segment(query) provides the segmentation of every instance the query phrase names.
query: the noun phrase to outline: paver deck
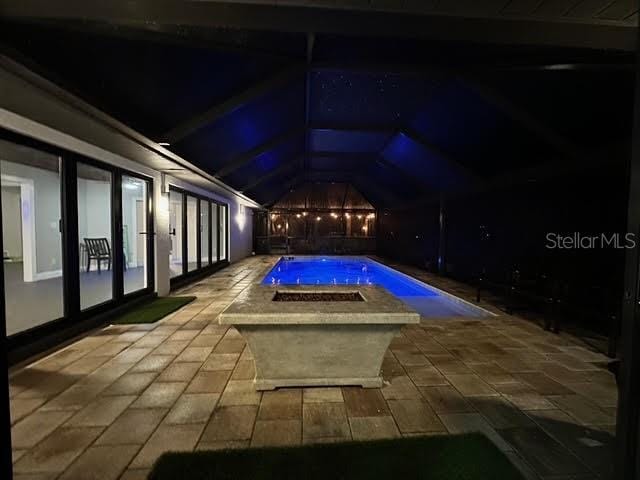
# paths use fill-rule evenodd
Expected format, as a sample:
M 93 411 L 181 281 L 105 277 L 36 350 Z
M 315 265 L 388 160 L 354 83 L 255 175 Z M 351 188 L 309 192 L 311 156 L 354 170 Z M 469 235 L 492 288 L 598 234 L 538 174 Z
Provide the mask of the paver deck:
M 617 391 L 614 377 L 601 366 L 607 359 L 568 334 L 554 335 L 519 317 L 501 314 L 495 318 L 423 320 L 420 325 L 407 326 L 393 341 L 382 366 L 385 383 L 382 389 L 336 388 L 283 389 L 262 394 L 252 389 L 253 359 L 237 330 L 216 324 L 216 316 L 248 286 L 259 281 L 279 257 L 262 256 L 245 259 L 175 293 L 197 295 L 197 300 L 156 324 L 111 326 L 95 331 L 44 358 L 9 373 L 15 479 L 144 479 L 154 462 L 164 451 L 300 444 L 482 431 L 531 479 L 583 479 L 608 478 L 615 432 Z M 472 299 L 474 291 L 468 286 L 403 266 L 404 271 L 463 298 Z M 483 307 L 501 313 L 486 302 Z

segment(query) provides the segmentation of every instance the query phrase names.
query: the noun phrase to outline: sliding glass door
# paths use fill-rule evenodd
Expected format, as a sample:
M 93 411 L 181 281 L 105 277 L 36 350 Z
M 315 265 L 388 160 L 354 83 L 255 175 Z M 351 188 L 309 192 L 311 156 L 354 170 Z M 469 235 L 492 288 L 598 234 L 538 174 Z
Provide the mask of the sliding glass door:
M 152 183 L 148 180 L 128 175 L 123 175 L 121 184 L 122 206 L 122 234 L 123 256 L 123 286 L 125 295 L 134 292 L 146 289 L 148 285 L 153 261 L 149 257 L 149 243 L 152 239 L 151 227 L 152 228 L 149 204 L 149 191 Z
M 227 205 L 220 205 L 219 212 L 219 246 L 220 244 L 219 253 L 219 260 L 227 260 Z
M 218 220 L 219 216 L 218 215 L 219 205 L 213 203 L 211 206 L 212 217 L 211 215 L 211 224 L 210 228 L 211 234 L 212 263 L 216 263 L 219 261 L 218 252 L 219 250 L 218 245 L 219 231 L 218 233 L 219 224 Z
M 62 317 L 64 313 L 63 278 L 63 261 L 61 233 L 61 195 L 60 156 L 25 146 L 0 140 L 0 182 L 1 190 L 4 278 L 6 306 L 7 335 L 13 335 Z
M 198 201 L 194 196 L 187 195 L 186 209 L 187 245 L 187 272 L 191 272 L 198 269 L 198 244 L 199 240 L 198 217 Z
M 200 235 L 200 266 L 205 267 L 211 264 L 210 249 L 210 208 L 211 204 L 207 200 L 201 199 L 200 202 L 200 229 L 199 227 Z
M 184 275 L 183 254 L 183 239 L 184 235 L 183 226 L 183 202 L 183 193 L 171 189 L 169 197 L 169 214 L 171 243 L 170 256 L 170 278 Z
M 8 132 L 0 130 L 0 185 L 1 189 L 4 277 L 8 334 L 12 341 L 58 331 L 60 323 L 71 325 L 121 304 L 133 297 L 152 293 L 154 286 L 154 271 L 153 258 L 154 242 L 152 201 L 153 184 L 150 178 Z
M 202 196 L 172 186 L 169 193 L 170 205 L 170 233 L 172 237 L 172 245 L 170 255 L 171 279 L 178 279 L 195 273 L 226 260 L 227 207 Z
M 114 251 L 112 235 L 112 172 L 78 162 L 77 169 L 77 213 L 79 248 L 79 268 L 80 306 L 81 310 L 109 301 L 113 298 L 113 283 Z

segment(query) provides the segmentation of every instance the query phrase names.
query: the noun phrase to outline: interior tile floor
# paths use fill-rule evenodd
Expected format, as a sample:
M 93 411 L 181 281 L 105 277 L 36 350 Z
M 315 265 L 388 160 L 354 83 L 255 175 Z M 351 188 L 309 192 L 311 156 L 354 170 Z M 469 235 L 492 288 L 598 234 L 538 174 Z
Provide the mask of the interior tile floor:
M 6 298 L 7 333 L 10 335 L 24 331 L 63 316 L 63 280 L 61 276 L 30 282 L 24 282 L 23 267 L 22 262 L 4 262 L 4 275 Z M 93 270 L 89 272 L 83 269 L 79 273 L 81 308 L 88 308 L 110 300 L 112 296 L 112 271 L 104 269 L 100 272 Z M 129 293 L 145 288 L 146 284 L 144 267 L 129 267 L 123 272 L 125 293 Z
M 613 376 L 602 367 L 606 359 L 567 334 L 556 335 L 515 316 L 504 315 L 482 320 L 457 319 L 427 320 L 404 329 L 393 341 L 383 363 L 384 388 L 380 389 L 341 388 L 285 389 L 258 394 L 252 387 L 254 367 L 251 355 L 238 331 L 218 325 L 215 317 L 244 289 L 260 280 L 278 257 L 250 257 L 178 292 L 196 295 L 198 299 L 155 325 L 111 326 L 94 332 L 25 367 L 11 370 L 10 382 L 15 479 L 144 479 L 155 461 L 165 451 L 284 445 L 482 431 L 510 457 L 528 479 L 592 479 L 609 477 L 615 429 L 617 392 Z M 472 288 L 405 267 L 403 270 L 462 297 L 473 298 Z

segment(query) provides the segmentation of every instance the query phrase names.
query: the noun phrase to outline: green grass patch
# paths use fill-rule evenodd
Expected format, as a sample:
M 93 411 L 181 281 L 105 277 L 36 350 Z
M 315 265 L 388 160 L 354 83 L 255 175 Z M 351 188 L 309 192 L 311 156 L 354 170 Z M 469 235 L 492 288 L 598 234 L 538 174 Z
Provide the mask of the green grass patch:
M 115 324 L 126 324 L 153 323 L 161 319 L 185 305 L 198 298 L 194 296 L 177 296 L 175 297 L 165 297 L 157 298 L 148 303 L 138 306 L 132 310 L 116 318 L 113 322 Z
M 484 480 L 522 480 L 522 476 L 505 455 L 482 434 L 466 434 L 451 436 L 433 436 L 364 442 L 312 445 L 300 447 L 187 452 L 163 454 L 157 461 L 148 477 L 152 480 L 186 479 L 193 480 L 239 480 L 294 479 L 316 480 L 339 479 L 369 480 L 375 479 Z

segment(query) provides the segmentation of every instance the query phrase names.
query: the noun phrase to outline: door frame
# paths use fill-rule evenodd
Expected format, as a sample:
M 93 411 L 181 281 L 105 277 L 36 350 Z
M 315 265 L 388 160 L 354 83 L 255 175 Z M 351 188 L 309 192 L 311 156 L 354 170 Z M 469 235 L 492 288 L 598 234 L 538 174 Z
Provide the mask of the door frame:
M 181 195 L 183 208 L 182 211 L 182 225 L 176 225 L 175 228 L 180 228 L 182 233 L 182 265 L 183 269 L 182 274 L 170 278 L 171 287 L 174 288 L 185 283 L 189 279 L 207 274 L 217 270 L 228 263 L 228 252 L 225 259 L 220 259 L 220 219 L 219 214 L 221 209 L 226 209 L 228 212 L 228 205 L 215 199 L 183 188 L 175 185 L 169 185 L 170 194 L 175 193 Z M 196 201 L 196 249 L 197 269 L 188 272 L 188 247 L 189 241 L 187 219 L 187 198 L 192 196 Z M 206 265 L 202 265 L 201 254 L 202 248 L 201 244 L 202 238 L 201 232 L 202 224 L 200 215 L 202 206 L 201 201 L 207 202 L 209 206 L 209 230 L 208 237 L 210 262 Z M 212 246 L 213 240 L 212 235 L 213 227 L 216 227 L 217 237 L 216 258 L 213 257 Z M 212 224 L 214 207 L 218 215 L 216 218 L 216 226 Z M 228 233 L 228 214 L 225 218 L 225 229 L 227 235 Z M 228 239 L 225 243 L 228 249 Z

